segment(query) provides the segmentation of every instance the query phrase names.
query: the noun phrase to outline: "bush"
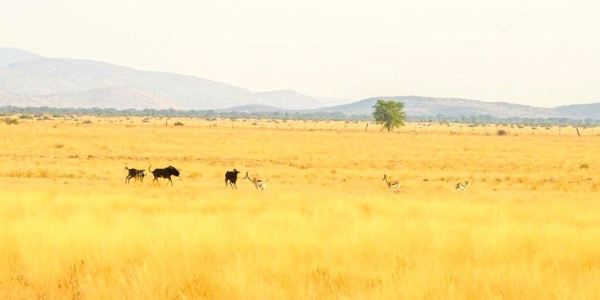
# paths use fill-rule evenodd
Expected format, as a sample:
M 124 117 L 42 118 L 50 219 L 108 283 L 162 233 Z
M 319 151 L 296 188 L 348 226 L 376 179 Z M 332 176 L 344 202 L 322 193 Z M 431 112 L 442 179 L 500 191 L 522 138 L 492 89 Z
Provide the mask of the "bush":
M 8 118 L 4 118 L 4 122 L 8 125 L 15 125 L 19 124 L 19 121 L 16 119 Z
M 176 122 L 175 121 L 174 126 L 183 126 L 185 125 L 181 122 Z
M 508 134 L 506 130 L 501 130 L 503 129 L 499 130 L 498 129 L 497 134 L 499 136 L 504 136 Z

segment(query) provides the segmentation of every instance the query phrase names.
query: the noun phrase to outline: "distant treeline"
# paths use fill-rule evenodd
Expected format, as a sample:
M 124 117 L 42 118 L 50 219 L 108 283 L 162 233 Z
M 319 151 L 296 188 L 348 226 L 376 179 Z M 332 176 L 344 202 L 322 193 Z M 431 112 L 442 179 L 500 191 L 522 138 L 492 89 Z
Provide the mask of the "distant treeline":
M 86 115 L 102 117 L 132 116 L 147 117 L 179 117 L 202 118 L 208 119 L 217 118 L 242 119 L 277 119 L 300 120 L 372 120 L 372 116 L 351 116 L 338 112 L 312 112 L 291 111 L 287 112 L 283 111 L 267 112 L 236 112 L 220 110 L 181 110 L 167 109 L 163 110 L 149 109 L 138 110 L 134 109 L 125 109 L 121 110 L 117 109 L 89 108 L 63 108 L 41 107 L 20 107 L 6 106 L 0 108 L 0 115 L 28 114 L 33 115 L 51 115 L 57 117 L 65 115 Z
M 6 106 L 0 108 L 0 115 L 4 116 L 18 114 L 24 114 L 36 116 L 46 116 L 61 117 L 67 115 L 86 115 L 102 117 L 134 116 L 143 117 L 182 117 L 212 119 L 217 118 L 240 119 L 273 119 L 296 120 L 330 120 L 353 121 L 373 121 L 373 116 L 369 114 L 347 114 L 340 112 L 302 111 L 248 112 L 237 112 L 221 110 L 181 110 L 167 109 L 163 110 L 149 109 L 138 110 L 132 109 L 77 108 L 29 107 L 22 107 Z M 412 116 L 408 115 L 407 120 L 408 122 L 454 123 L 487 124 L 512 124 L 546 126 L 558 125 L 565 126 L 600 126 L 600 119 L 543 118 L 532 118 L 520 117 L 500 118 L 489 115 L 462 117 L 440 115 L 432 116 Z
M 550 126 L 582 126 L 580 127 L 596 126 L 600 125 L 600 119 L 583 119 L 561 118 L 556 117 L 550 118 L 535 118 L 519 117 L 501 118 L 489 115 L 481 115 L 465 117 L 463 116 L 459 117 L 438 115 L 436 116 L 409 116 L 407 119 L 414 122 L 448 123 L 486 124 L 496 124 L 519 125 Z

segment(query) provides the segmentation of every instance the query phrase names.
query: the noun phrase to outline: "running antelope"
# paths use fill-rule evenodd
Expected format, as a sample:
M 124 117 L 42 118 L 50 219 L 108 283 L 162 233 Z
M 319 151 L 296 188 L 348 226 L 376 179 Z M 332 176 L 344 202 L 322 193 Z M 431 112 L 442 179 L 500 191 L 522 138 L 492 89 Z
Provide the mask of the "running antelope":
M 388 185 L 390 192 L 392 192 L 394 191 L 398 193 L 400 192 L 400 183 L 397 181 L 391 180 L 393 181 L 388 181 L 387 176 L 388 175 L 384 174 L 383 181 Z
M 257 190 L 260 188 L 262 192 L 266 187 L 266 183 L 262 180 L 258 178 L 254 177 L 255 178 L 250 178 L 248 172 L 246 172 L 244 179 L 247 179 L 252 182 L 255 186 Z
M 463 182 L 465 183 L 460 182 L 455 185 L 455 191 L 461 191 L 463 194 L 467 188 L 468 187 L 470 182 L 468 181 Z

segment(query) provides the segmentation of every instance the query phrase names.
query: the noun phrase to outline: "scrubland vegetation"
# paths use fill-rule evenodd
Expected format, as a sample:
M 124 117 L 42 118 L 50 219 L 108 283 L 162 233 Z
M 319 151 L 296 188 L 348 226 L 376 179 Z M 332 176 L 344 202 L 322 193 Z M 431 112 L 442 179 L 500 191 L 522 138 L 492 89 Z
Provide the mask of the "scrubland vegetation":
M 390 134 L 371 124 L 348 122 L 307 122 L 272 120 L 224 120 L 68 117 L 57 116 L 48 121 L 20 119 L 18 124 L 0 123 L 0 294 L 3 298 L 158 299 L 210 298 L 215 299 L 376 298 L 389 299 L 450 298 L 589 299 L 600 298 L 600 207 L 599 203 L 600 139 L 598 128 L 581 129 L 581 138 L 569 127 L 522 127 L 412 123 Z M 153 168 L 171 165 L 181 169 L 181 178 L 173 177 L 173 187 L 162 178 L 157 185 L 149 172 L 143 182 L 125 184 L 125 166 L 146 169 L 151 164 Z M 224 172 L 234 168 L 268 180 L 268 188 L 262 193 L 240 175 L 237 190 L 225 188 Z M 400 194 L 390 193 L 382 179 L 384 173 L 401 183 Z M 471 183 L 464 194 L 455 192 L 455 183 L 469 179 Z

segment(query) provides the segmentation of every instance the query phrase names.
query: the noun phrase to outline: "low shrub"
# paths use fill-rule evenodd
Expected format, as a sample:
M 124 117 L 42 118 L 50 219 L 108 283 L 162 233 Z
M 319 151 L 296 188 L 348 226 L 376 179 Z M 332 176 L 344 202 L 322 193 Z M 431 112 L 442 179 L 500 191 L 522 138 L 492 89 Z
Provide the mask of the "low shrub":
M 19 124 L 19 123 L 18 119 L 6 118 L 5 117 L 3 121 L 8 125 L 15 125 Z

